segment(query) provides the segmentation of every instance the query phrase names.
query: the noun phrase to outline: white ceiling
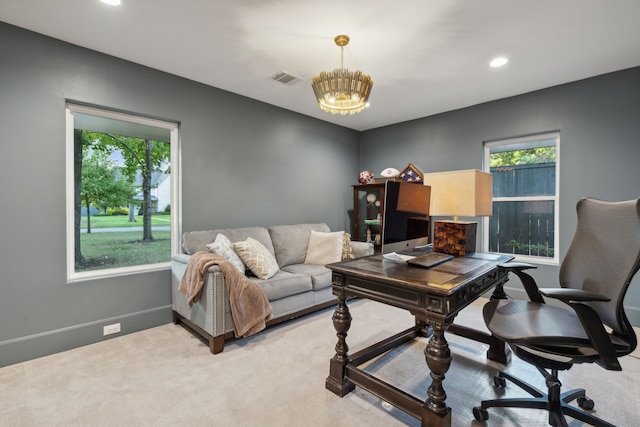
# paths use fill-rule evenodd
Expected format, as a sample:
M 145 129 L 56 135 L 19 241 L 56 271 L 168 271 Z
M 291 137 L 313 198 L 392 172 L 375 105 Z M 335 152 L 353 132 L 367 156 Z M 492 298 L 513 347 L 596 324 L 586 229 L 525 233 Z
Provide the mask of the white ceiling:
M 122 0 L 122 6 L 112 7 L 95 0 L 0 0 L 0 20 L 59 39 L 336 124 L 361 131 L 443 112 L 640 65 L 640 0 L 325 0 L 312 2 L 300 0 Z M 369 73 L 374 81 L 370 99 L 371 107 L 360 114 L 341 116 L 323 112 L 317 107 L 310 84 L 313 75 L 340 66 L 340 51 L 332 39 L 339 34 L 349 34 L 352 42 L 345 48 L 344 67 Z M 269 78 L 281 70 L 300 77 L 298 81 L 286 86 Z M 496 69 L 488 67 L 489 60 L 502 54 L 511 60 L 506 66 Z

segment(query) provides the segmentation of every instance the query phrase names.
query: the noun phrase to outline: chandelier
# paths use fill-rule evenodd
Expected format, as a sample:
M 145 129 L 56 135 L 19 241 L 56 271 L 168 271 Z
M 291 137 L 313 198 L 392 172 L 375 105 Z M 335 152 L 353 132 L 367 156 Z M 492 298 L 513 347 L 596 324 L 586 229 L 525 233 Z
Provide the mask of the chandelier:
M 322 71 L 319 75 L 312 78 L 312 87 L 319 106 L 324 111 L 334 114 L 354 114 L 360 112 L 367 107 L 368 99 L 373 83 L 371 77 L 359 71 L 352 72 L 344 68 L 343 62 L 344 56 L 344 46 L 348 45 L 350 38 L 346 35 L 337 35 L 334 40 L 341 50 L 341 62 L 340 67 L 330 72 Z

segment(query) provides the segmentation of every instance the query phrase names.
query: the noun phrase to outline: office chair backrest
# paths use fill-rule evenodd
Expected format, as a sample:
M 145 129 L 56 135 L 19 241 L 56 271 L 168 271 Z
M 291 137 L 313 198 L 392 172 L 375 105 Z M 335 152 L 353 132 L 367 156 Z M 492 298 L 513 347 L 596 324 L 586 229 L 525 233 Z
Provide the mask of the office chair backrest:
M 578 222 L 575 234 L 561 267 L 559 280 L 562 287 L 582 289 L 606 295 L 611 298 L 611 302 L 601 302 L 589 303 L 593 309 L 597 311 L 604 323 L 621 336 L 629 338 L 635 344 L 635 335 L 624 312 L 623 300 L 630 282 L 640 265 L 640 199 L 621 202 L 608 202 L 590 198 L 580 199 L 577 205 Z

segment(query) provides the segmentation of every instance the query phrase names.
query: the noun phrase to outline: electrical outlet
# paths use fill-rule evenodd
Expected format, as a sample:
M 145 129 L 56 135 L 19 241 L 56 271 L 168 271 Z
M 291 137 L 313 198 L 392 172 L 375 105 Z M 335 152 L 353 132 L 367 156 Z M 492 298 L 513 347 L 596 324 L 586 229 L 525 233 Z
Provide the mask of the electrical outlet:
M 109 325 L 103 327 L 103 334 L 104 336 L 118 333 L 121 331 L 121 326 L 120 322 L 115 324 Z

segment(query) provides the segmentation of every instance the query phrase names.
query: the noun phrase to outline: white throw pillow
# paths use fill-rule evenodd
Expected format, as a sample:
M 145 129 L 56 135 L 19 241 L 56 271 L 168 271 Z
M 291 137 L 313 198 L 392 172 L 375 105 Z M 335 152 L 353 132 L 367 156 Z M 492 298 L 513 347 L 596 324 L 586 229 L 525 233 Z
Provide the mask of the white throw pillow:
M 321 232 L 311 231 L 305 260 L 304 264 L 316 264 L 323 265 L 341 261 L 342 259 L 344 237 L 345 231 L 333 232 Z
M 244 274 L 246 269 L 245 264 L 235 251 L 232 242 L 223 234 L 219 233 L 216 237 L 213 243 L 207 244 L 206 247 L 208 251 L 214 253 L 223 257 L 227 260 L 240 272 Z
M 233 245 L 236 252 L 251 272 L 261 279 L 267 279 L 273 276 L 279 271 L 279 267 L 275 258 L 268 250 L 265 246 L 255 239 L 248 237 L 246 240 L 234 243 Z

